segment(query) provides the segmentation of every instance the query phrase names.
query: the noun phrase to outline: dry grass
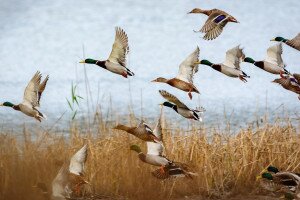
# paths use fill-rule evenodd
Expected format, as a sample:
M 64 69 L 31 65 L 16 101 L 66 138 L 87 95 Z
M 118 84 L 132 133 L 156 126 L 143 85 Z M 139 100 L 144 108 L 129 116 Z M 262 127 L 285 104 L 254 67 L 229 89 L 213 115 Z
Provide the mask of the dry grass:
M 146 150 L 144 143 L 125 133 L 113 130 L 105 123 L 101 123 L 95 132 L 84 133 L 78 128 L 82 125 L 73 124 L 67 135 L 57 132 L 51 133 L 36 131 L 38 133 L 29 133 L 24 129 L 22 137 L 10 134 L 0 134 L 0 199 L 27 199 L 34 200 L 43 198 L 39 191 L 31 186 L 38 182 L 45 182 L 51 191 L 51 182 L 56 175 L 64 160 L 68 158 L 86 142 L 89 146 L 89 153 L 86 167 L 86 175 L 92 184 L 96 193 L 108 195 L 118 195 L 132 199 L 155 199 L 182 198 L 186 196 L 203 196 L 218 197 L 240 193 L 250 194 L 256 186 L 255 178 L 258 173 L 271 163 L 283 169 L 290 170 L 300 170 L 299 164 L 300 156 L 300 138 L 297 134 L 296 130 L 288 121 L 283 123 L 268 124 L 256 129 L 249 128 L 245 130 L 241 130 L 233 135 L 228 135 L 218 131 L 207 130 L 196 126 L 189 127 L 189 131 L 184 132 L 181 128 L 171 129 L 165 122 L 164 129 L 164 138 L 167 149 L 166 153 L 170 159 L 191 164 L 200 175 L 193 179 L 182 179 L 163 181 L 155 179 L 150 172 L 155 168 L 143 163 L 137 158 L 137 154 L 129 150 L 129 144 L 140 144 Z

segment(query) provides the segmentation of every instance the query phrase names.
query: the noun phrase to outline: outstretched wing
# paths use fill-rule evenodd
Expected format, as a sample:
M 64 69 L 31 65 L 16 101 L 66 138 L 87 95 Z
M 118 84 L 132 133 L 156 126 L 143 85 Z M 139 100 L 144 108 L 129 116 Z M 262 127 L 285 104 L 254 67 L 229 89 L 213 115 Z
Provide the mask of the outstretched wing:
M 278 65 L 278 66 L 283 68 L 285 67 L 282 59 L 282 54 L 283 50 L 282 48 L 282 44 L 281 42 L 277 44 L 272 46 L 267 49 L 267 54 L 266 61 L 267 61 L 274 64 Z
M 298 33 L 298 35 L 292 39 L 287 41 L 286 44 L 287 44 L 292 47 L 300 51 L 300 33 Z
M 52 196 L 58 198 L 64 198 L 66 194 L 65 187 L 67 185 L 68 179 L 68 174 L 69 172 L 67 164 L 70 164 L 68 163 L 64 163 L 62 167 L 60 169 L 57 175 L 52 182 Z
M 193 83 L 193 78 L 194 74 L 198 72 L 198 64 L 194 64 L 199 61 L 199 55 L 200 51 L 199 47 L 197 47 L 194 52 L 189 55 L 180 65 L 179 68 L 179 72 L 176 78 L 189 83 Z
M 33 107 L 37 107 L 39 104 L 39 99 L 38 95 L 41 78 L 42 77 L 40 72 L 38 71 L 37 71 L 30 81 L 25 89 L 24 94 L 23 103 L 25 103 L 29 104 Z
M 127 35 L 124 30 L 119 27 L 116 27 L 115 41 L 114 42 L 111 53 L 108 59 L 110 61 L 116 63 L 118 63 L 124 67 L 126 67 L 126 55 L 128 54 L 129 50 L 128 39 Z
M 279 79 L 275 79 L 273 82 L 280 84 L 281 86 L 287 90 L 289 90 L 298 94 L 300 94 L 300 87 L 298 86 L 292 85 L 289 79 L 287 78 L 277 78 Z
M 49 78 L 48 74 L 47 76 L 44 80 L 39 86 L 38 95 L 38 106 L 37 104 L 38 108 L 40 105 L 40 101 L 42 94 L 45 89 L 47 83 L 49 79 Z
M 161 127 L 162 114 L 162 109 L 157 123 L 154 129 L 153 133 L 161 142 L 161 143 L 147 142 L 147 154 L 156 155 L 162 156 L 164 148 L 162 142 L 163 143 L 162 126 Z
M 87 157 L 87 145 L 86 143 L 83 147 L 74 154 L 70 161 L 69 170 L 72 173 L 78 175 L 82 175 L 84 170 L 84 165 L 86 161 Z
M 240 69 L 240 64 L 243 60 L 245 57 L 244 52 L 243 54 L 243 49 L 240 48 L 240 46 L 237 46 L 227 51 L 226 54 L 225 60 L 223 64 L 229 67 L 235 68 L 236 69 Z
M 159 90 L 159 93 L 167 100 L 175 104 L 180 108 L 187 109 L 189 109 L 185 104 L 180 101 L 177 97 L 171 94 L 164 90 Z

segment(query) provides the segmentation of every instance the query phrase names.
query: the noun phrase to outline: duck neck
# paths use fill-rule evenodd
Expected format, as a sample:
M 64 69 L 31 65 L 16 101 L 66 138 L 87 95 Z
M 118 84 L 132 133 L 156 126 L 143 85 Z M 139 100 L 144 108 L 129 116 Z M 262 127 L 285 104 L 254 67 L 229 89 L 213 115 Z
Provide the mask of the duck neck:
M 102 61 L 98 60 L 97 61 L 95 64 L 105 69 L 107 69 L 106 64 L 105 66 L 106 61 Z
M 138 155 L 139 159 L 144 162 L 146 162 L 146 156 L 143 152 L 139 152 Z

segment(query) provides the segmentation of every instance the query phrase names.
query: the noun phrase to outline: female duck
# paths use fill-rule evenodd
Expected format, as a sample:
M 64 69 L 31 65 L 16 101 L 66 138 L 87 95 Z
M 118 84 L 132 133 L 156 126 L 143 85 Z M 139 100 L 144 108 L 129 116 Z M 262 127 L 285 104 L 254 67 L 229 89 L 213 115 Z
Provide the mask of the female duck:
M 199 32 L 205 33 L 203 39 L 208 40 L 212 40 L 216 38 L 222 33 L 223 29 L 226 25 L 229 22 L 238 23 L 238 22 L 234 17 L 223 11 L 218 9 L 207 10 L 203 10 L 198 8 L 196 8 L 191 11 L 187 14 L 194 13 L 199 13 L 204 14 L 208 16 L 208 19 L 200 30 Z
M 191 54 L 180 64 L 179 68 L 179 72 L 177 76 L 175 78 L 169 79 L 164 78 L 160 77 L 152 81 L 153 82 L 159 82 L 168 84 L 171 86 L 189 93 L 188 94 L 189 98 L 192 99 L 192 92 L 199 93 L 201 93 L 199 91 L 193 83 L 193 80 L 194 74 L 198 72 L 198 64 L 194 64 L 198 61 L 200 50 L 198 46 L 195 51 Z
M 82 61 L 80 61 L 80 63 L 93 64 L 95 64 L 113 73 L 115 73 L 121 75 L 126 78 L 129 76 L 133 76 L 135 74 L 129 70 L 126 66 L 126 57 L 129 51 L 128 40 L 127 34 L 126 34 L 124 30 L 118 27 L 116 27 L 115 41 L 114 42 L 111 53 L 108 59 L 104 61 L 96 60 L 89 58 Z
M 300 101 L 300 74 L 292 74 L 294 75 L 281 76 L 283 77 L 274 80 L 273 82 L 276 83 L 280 84 L 284 89 L 289 90 L 299 95 L 298 98 Z
M 30 81 L 25 89 L 24 95 L 23 102 L 17 105 L 14 104 L 10 102 L 5 102 L 1 104 L 0 105 L 1 106 L 11 107 L 15 110 L 20 111 L 26 115 L 32 117 L 36 118 L 41 123 L 42 119 L 46 119 L 46 116 L 39 111 L 38 109 L 40 105 L 40 102 L 41 96 L 43 92 L 44 91 L 49 78 L 49 76 L 46 77 L 42 83 L 41 84 L 41 80 L 42 74 L 38 71 L 37 71 Z

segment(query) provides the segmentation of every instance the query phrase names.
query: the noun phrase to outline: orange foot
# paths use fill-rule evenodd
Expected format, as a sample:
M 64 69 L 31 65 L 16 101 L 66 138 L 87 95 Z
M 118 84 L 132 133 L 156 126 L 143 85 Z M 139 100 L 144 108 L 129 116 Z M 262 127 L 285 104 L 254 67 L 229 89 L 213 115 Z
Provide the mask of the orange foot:
M 285 79 L 286 78 L 283 74 L 283 71 L 280 71 L 280 77 Z
M 165 172 L 163 164 L 160 168 L 162 174 L 166 173 Z
M 124 72 L 122 74 L 123 77 L 127 78 L 127 74 L 128 73 Z
M 80 196 L 80 185 L 78 184 L 76 184 L 75 189 L 75 194 L 78 196 Z

